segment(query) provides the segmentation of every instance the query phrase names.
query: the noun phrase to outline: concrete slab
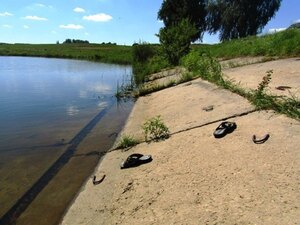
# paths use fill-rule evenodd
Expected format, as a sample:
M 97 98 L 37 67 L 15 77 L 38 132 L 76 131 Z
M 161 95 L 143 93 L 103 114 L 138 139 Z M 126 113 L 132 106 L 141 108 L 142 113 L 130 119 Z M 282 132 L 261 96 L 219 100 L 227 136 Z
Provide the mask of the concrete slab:
M 252 89 L 256 89 L 258 85 L 262 80 L 268 70 L 273 70 L 272 79 L 270 85 L 270 90 L 271 94 L 287 96 L 289 97 L 294 96 L 300 99 L 300 58 L 291 58 L 289 59 L 285 59 L 272 61 L 263 63 L 259 63 L 236 68 L 227 69 L 223 70 L 226 77 L 230 79 L 234 79 L 236 83 L 240 83 L 241 87 Z M 288 86 L 292 88 L 281 91 L 275 88 L 279 86 Z
M 300 123 L 272 112 L 256 112 L 231 120 L 236 122 L 238 127 L 234 132 L 221 139 L 215 139 L 212 134 L 218 123 L 213 124 L 174 135 L 166 141 L 139 145 L 126 152 L 109 152 L 97 170 L 99 174 L 107 174 L 104 182 L 97 186 L 93 186 L 91 182 L 88 182 L 65 217 L 62 224 L 187 224 L 223 224 L 227 225 L 240 224 L 290 225 L 299 223 L 300 213 L 300 151 L 298 150 L 300 134 Z M 119 163 L 133 152 L 145 154 L 151 154 L 154 160 L 150 163 L 134 168 L 123 170 L 119 170 Z M 262 135 L 269 132 L 270 138 L 266 143 L 259 145 L 253 143 L 251 139 L 253 134 Z
M 222 67 L 222 69 L 226 69 L 231 68 L 238 67 L 242 66 L 256 63 L 263 62 L 264 59 L 265 61 L 265 57 L 261 56 L 257 56 L 259 57 L 241 57 L 225 60 L 220 61 L 220 63 Z
M 209 122 L 249 111 L 255 108 L 245 99 L 224 89 L 221 89 L 214 85 L 200 79 L 198 79 L 188 83 L 183 84 L 154 93 L 145 97 L 140 97 L 137 101 L 132 112 L 131 113 L 123 131 L 123 134 L 131 135 L 143 141 L 144 137 L 142 126 L 145 121 L 155 116 L 160 115 L 165 124 L 168 126 L 171 132 L 175 132 L 192 127 L 204 124 Z M 206 111 L 202 109 L 208 106 L 213 106 L 213 111 Z

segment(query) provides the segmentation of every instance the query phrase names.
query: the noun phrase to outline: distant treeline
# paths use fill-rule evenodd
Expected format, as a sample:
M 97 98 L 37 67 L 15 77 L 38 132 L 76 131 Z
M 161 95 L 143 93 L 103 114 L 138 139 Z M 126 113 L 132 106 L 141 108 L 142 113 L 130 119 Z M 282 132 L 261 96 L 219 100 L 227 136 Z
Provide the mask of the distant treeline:
M 65 44 L 90 44 L 89 41 L 85 40 L 75 39 L 67 39 L 62 43 Z M 103 42 L 102 41 L 101 45 L 117 45 L 116 43 L 108 42 L 107 43 Z M 58 44 L 59 44 L 58 40 L 57 43 Z
M 89 41 L 85 40 L 75 39 L 66 39 L 63 43 L 63 44 L 67 44 L 82 43 L 89 44 Z

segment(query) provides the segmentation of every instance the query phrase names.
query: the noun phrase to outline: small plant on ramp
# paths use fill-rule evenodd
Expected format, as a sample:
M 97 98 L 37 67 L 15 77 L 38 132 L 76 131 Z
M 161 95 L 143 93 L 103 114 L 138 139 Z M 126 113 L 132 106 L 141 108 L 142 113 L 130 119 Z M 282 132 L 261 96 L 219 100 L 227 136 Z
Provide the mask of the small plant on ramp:
M 138 144 L 139 143 L 134 137 L 126 135 L 122 136 L 122 137 L 118 146 L 118 148 L 122 149 L 132 147 Z
M 266 90 L 270 84 L 273 72 L 273 70 L 268 70 L 262 80 L 259 84 L 256 90 L 254 90 L 254 91 L 251 98 L 250 99 L 253 103 L 258 109 L 269 109 L 273 106 L 277 105 L 276 100 L 273 96 L 271 96 L 267 95 Z
M 169 136 L 169 131 L 168 127 L 164 124 L 159 115 L 148 120 L 144 123 L 142 127 L 144 131 L 145 135 L 145 140 L 148 141 L 149 139 L 159 141 L 157 140 L 167 139 Z

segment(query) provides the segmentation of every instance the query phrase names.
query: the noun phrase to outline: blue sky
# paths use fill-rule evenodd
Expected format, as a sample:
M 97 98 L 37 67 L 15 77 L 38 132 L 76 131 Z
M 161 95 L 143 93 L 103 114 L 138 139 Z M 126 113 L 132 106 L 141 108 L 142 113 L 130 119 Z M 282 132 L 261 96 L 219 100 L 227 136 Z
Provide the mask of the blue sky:
M 157 13 L 162 3 L 162 0 L 0 0 L 0 42 L 13 43 L 54 43 L 57 41 L 63 42 L 66 38 L 87 40 L 94 43 L 111 42 L 122 44 L 130 45 L 135 42 L 144 41 L 152 43 L 158 43 L 158 39 L 155 35 L 163 25 L 157 18 Z M 296 21 L 300 21 L 300 0 L 282 0 L 282 5 L 276 15 L 267 25 L 263 31 L 266 32 L 287 27 Z M 213 43 L 218 42 L 218 36 L 204 35 L 203 43 Z

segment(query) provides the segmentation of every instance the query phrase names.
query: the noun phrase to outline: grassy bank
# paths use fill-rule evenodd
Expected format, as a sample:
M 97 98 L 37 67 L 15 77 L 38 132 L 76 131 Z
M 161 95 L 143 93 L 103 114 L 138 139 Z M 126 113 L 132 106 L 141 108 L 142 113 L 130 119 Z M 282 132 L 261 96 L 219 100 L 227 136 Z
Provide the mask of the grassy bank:
M 124 46 L 109 44 L 0 44 L 0 56 L 28 56 L 43 57 L 60 58 L 81 59 L 86 60 L 97 61 L 106 63 L 127 64 L 132 64 L 132 46 Z
M 197 50 L 208 53 L 212 56 L 218 58 L 225 58 L 225 59 L 238 57 L 249 56 L 270 56 L 287 57 L 300 56 L 300 29 L 290 29 L 285 31 L 263 36 L 251 36 L 246 38 L 223 42 L 223 43 L 212 45 L 194 45 L 193 47 Z

